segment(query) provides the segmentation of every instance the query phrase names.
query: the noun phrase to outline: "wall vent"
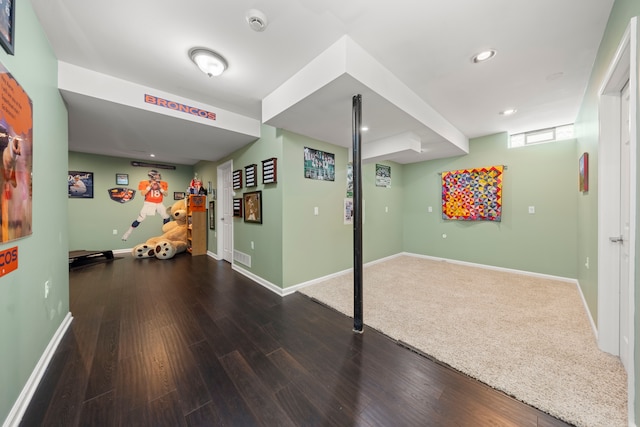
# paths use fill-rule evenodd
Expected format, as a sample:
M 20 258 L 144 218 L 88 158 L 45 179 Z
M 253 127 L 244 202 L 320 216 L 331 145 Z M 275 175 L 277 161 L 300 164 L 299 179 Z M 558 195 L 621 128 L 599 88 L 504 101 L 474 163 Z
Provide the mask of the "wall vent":
M 243 264 L 248 267 L 251 267 L 251 256 L 249 255 L 236 250 L 234 250 L 234 261 Z

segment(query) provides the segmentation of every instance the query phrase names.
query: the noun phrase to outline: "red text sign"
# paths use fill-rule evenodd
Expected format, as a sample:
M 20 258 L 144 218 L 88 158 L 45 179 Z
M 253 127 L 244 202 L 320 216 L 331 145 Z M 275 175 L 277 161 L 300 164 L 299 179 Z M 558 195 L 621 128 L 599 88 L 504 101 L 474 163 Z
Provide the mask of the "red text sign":
M 145 102 L 173 110 L 182 112 L 194 115 L 200 117 L 212 120 L 216 120 L 216 113 L 211 112 L 195 107 L 169 100 L 157 97 L 145 93 Z
M 18 246 L 0 252 L 0 277 L 5 275 L 17 269 L 18 267 Z

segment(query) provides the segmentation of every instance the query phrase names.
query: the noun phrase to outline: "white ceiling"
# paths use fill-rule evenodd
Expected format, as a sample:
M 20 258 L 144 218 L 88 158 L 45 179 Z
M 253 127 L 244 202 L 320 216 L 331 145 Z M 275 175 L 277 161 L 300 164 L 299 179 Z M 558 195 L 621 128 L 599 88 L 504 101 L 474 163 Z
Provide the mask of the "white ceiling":
M 501 132 L 514 133 L 574 122 L 614 0 L 458 0 L 449 2 L 432 0 L 206 0 L 149 0 L 97 2 L 82 0 L 31 0 L 58 60 L 209 106 L 262 121 L 262 101 L 284 85 L 301 70 L 346 35 L 421 100 L 465 136 L 471 138 Z M 166 116 L 69 91 L 61 91 L 69 110 L 69 150 L 142 159 L 154 152 L 156 161 L 191 165 L 200 160 L 218 160 L 256 138 L 248 135 Z M 363 145 L 410 131 L 422 139 L 422 152 L 394 159 L 403 163 L 456 154 L 447 148 L 447 139 L 391 101 L 348 74 L 289 107 L 272 124 L 347 147 L 351 142 L 351 98 L 354 93 L 363 93 L 363 122 L 372 129 L 363 135 Z M 229 60 L 229 68 L 221 77 L 210 78 L 200 72 L 187 56 L 188 51 L 195 46 L 213 49 Z M 249 9 L 260 9 L 270 21 L 264 33 L 251 30 L 244 17 Z M 489 47 L 498 50 L 496 57 L 485 64 L 472 64 L 471 55 Z M 497 114 L 506 108 L 516 108 L 518 113 L 508 117 Z

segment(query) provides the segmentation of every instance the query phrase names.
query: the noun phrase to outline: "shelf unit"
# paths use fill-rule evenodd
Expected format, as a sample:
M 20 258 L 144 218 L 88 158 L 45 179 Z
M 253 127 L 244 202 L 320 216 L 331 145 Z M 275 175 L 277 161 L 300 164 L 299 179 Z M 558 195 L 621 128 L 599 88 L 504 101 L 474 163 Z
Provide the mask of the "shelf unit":
M 206 196 L 202 195 L 189 195 L 187 201 L 188 231 L 187 229 L 188 252 L 192 255 L 204 255 L 207 251 L 207 245 L 206 241 L 207 237 L 206 220 Z

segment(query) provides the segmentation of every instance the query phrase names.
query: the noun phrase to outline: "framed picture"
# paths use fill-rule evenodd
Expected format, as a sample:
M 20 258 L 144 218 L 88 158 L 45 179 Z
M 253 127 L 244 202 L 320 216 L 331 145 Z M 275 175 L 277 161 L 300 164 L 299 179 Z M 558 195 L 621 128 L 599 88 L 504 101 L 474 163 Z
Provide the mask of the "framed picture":
M 128 174 L 116 174 L 116 185 L 128 185 L 129 183 Z
M 244 222 L 253 223 L 257 223 L 262 224 L 262 204 L 261 191 L 254 191 L 254 192 L 243 193 L 244 217 Z
M 335 155 L 332 153 L 325 152 L 307 147 L 304 147 L 304 177 L 310 179 L 330 181 L 335 181 Z
M 174 200 L 180 200 L 185 199 L 186 195 L 186 193 L 184 192 L 174 192 Z
M 589 188 L 588 181 L 589 181 L 588 176 L 588 153 L 585 152 L 579 159 L 579 188 L 580 192 L 587 192 Z
M 233 217 L 242 217 L 242 205 L 243 199 L 239 198 L 234 198 L 233 201 Z
M 245 167 L 245 176 L 246 186 L 247 188 L 252 187 L 256 187 L 257 185 L 257 167 L 256 163 L 251 165 Z
M 215 202 L 210 200 L 209 205 L 209 227 L 211 230 L 215 230 Z
M 391 188 L 391 167 L 386 165 L 376 164 L 376 172 L 375 179 L 376 187 L 382 187 Z
M 262 168 L 263 184 L 277 183 L 277 158 L 270 158 L 262 161 Z
M 94 177 L 92 172 L 70 171 L 68 173 L 68 198 L 94 198 Z
M 15 4 L 16 0 L 0 0 L 0 43 L 6 52 L 11 55 L 14 55 L 15 15 Z

